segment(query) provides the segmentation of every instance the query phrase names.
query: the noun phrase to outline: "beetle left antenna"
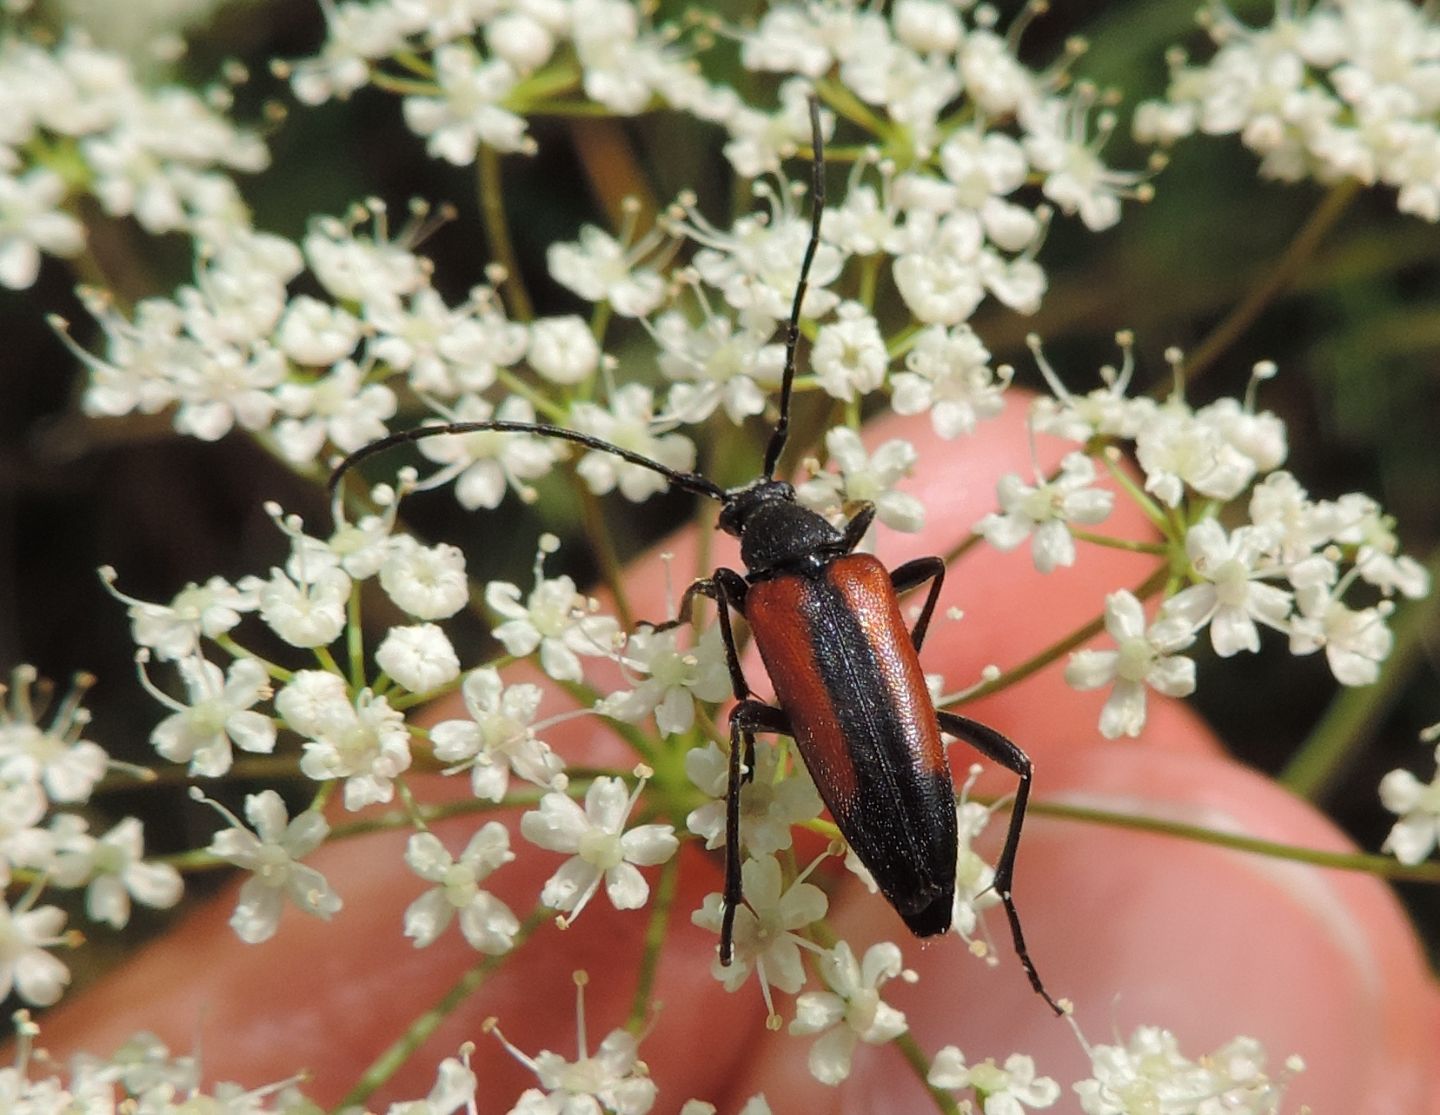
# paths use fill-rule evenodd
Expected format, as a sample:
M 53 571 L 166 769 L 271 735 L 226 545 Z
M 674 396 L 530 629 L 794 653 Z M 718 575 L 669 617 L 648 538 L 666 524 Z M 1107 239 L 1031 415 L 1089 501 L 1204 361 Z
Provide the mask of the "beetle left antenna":
M 332 494 L 345 474 L 363 460 L 399 445 L 422 440 L 433 436 L 454 435 L 491 431 L 507 433 L 523 433 L 572 442 L 593 450 L 609 453 L 627 462 L 646 468 L 663 476 L 672 484 L 684 490 L 723 502 L 727 499 L 724 489 L 697 473 L 674 470 L 657 461 L 617 445 L 572 429 L 541 423 L 498 419 L 493 420 L 454 422 L 444 424 L 418 427 L 398 432 L 365 445 L 346 456 L 334 469 L 327 484 L 327 490 Z
M 784 369 L 782 379 L 779 416 L 766 451 L 764 463 L 764 476 L 768 481 L 773 478 L 787 439 L 793 381 L 796 373 L 796 357 L 800 334 L 799 323 L 802 304 L 808 289 L 809 274 L 820 242 L 821 219 L 826 203 L 824 155 L 819 102 L 812 94 L 809 99 L 809 110 L 812 135 L 812 210 L 810 234 L 803 259 L 786 333 Z

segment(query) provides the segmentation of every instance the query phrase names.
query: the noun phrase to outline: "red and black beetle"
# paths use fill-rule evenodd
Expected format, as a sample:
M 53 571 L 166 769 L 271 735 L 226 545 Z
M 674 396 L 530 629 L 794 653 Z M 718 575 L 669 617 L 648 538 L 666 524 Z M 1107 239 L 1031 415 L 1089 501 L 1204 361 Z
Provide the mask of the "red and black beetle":
M 678 613 L 683 618 L 696 594 L 715 600 L 736 703 L 731 712 L 724 899 L 720 952 L 722 963 L 731 962 L 734 915 L 742 899 L 739 830 L 740 789 L 754 767 L 754 735 L 762 731 L 792 736 L 837 827 L 911 931 L 921 938 L 946 932 L 951 926 L 958 847 L 955 795 L 940 733 L 955 735 L 1020 778 L 992 885 L 1003 903 L 1016 951 L 1034 989 L 1060 1014 L 1028 955 L 1010 887 L 1032 779 L 1032 762 L 1018 746 L 989 726 L 934 707 L 918 658 L 946 570 L 940 557 L 917 558 L 890 572 L 872 555 L 854 552 L 874 518 L 874 505 L 863 504 L 842 530 L 796 502 L 794 487 L 774 476 L 787 439 L 802 304 L 819 238 L 825 196 L 818 104 L 811 100 L 811 119 L 815 150 L 811 230 L 789 318 L 779 414 L 766 451 L 762 478 L 728 491 L 698 473 L 677 471 L 642 455 L 575 430 L 541 423 L 501 420 L 456 422 L 402 431 L 356 450 L 336 468 L 331 485 L 360 460 L 396 445 L 438 435 L 491 431 L 523 433 L 569 441 L 657 472 L 675 486 L 720 502 L 719 527 L 738 538 L 745 574 L 723 567 L 686 588 Z M 730 617 L 732 609 L 746 619 L 776 693 L 777 707 L 755 699 L 742 671 Z M 928 583 L 930 587 L 914 628 L 906 629 L 897 595 Z M 673 628 L 681 619 L 651 627 Z

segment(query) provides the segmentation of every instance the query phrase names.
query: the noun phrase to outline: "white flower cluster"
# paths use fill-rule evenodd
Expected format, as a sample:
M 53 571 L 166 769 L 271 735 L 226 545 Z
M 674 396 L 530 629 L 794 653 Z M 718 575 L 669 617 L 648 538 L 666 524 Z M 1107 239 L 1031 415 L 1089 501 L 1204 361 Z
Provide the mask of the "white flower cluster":
M 623 388 L 600 413 L 581 405 L 566 417 L 574 427 L 651 454 L 671 467 L 689 468 L 694 448 L 668 426 L 702 421 L 721 406 L 733 422 L 761 412 L 783 362 L 774 334 L 787 315 L 808 230 L 780 176 L 782 159 L 810 138 L 806 96 L 817 78 L 833 73 L 855 100 L 833 99 L 831 106 L 878 144 L 857 162 L 845 197 L 827 213 L 804 314 L 818 324 L 810 367 L 820 388 L 845 401 L 882 388 L 894 364 L 896 407 L 909 414 L 932 408 L 937 430 L 952 437 L 997 411 L 1007 372 L 991 370 L 988 353 L 964 324 L 987 295 L 1027 314 L 1039 306 L 1046 280 L 1035 258 L 1055 205 L 1097 231 L 1118 221 L 1120 198 L 1149 192 L 1139 175 L 1110 170 L 1097 154 L 1115 123 L 1085 85 L 1063 93 L 1065 64 L 1038 75 L 1020 65 L 988 7 L 967 11 L 932 0 L 904 0 L 887 16 L 838 3 L 773 5 L 753 27 L 720 29 L 740 39 L 743 65 L 782 78 L 776 110 L 752 108 L 731 88 L 703 77 L 703 46 L 677 47 L 686 27 L 649 27 L 630 5 L 614 0 L 567 0 L 543 6 L 517 3 L 477 9 L 386 0 L 327 7 L 328 37 L 319 55 L 288 67 L 298 96 L 309 104 L 368 85 L 405 91 L 405 117 L 438 157 L 469 165 L 481 144 L 500 151 L 531 149 L 524 116 L 552 99 L 579 94 L 620 115 L 662 105 L 724 126 L 732 137 L 725 150 L 739 175 L 758 177 L 772 209 L 717 228 L 685 196 L 660 224 L 672 238 L 695 242 L 693 266 L 676 274 L 669 307 L 660 263 L 674 253 L 659 236 L 584 229 L 577 242 L 552 246 L 547 259 L 554 278 L 583 298 L 645 322 L 671 386 L 662 407 L 640 386 Z M 525 361 L 540 378 L 563 387 L 588 383 L 606 361 L 596 337 L 579 317 L 558 317 L 507 333 L 513 347 L 452 362 L 488 370 Z M 849 258 L 878 256 L 889 262 L 894 283 L 923 331 L 889 346 L 867 302 L 841 301 L 827 290 Z M 660 487 L 657 476 L 591 454 L 580 469 L 592 488 L 639 499 Z M 511 483 L 542 474 L 550 462 L 520 440 L 476 435 L 473 444 L 511 453 Z M 485 389 L 494 379 L 434 383 L 411 372 L 412 387 L 447 399 Z M 493 474 L 482 497 L 460 490 L 467 506 L 495 506 L 502 488 Z M 490 404 L 469 400 L 454 418 L 488 418 Z M 478 458 L 445 457 L 447 479 Z M 383 369 L 357 358 L 376 381 Z
M 337 528 L 327 539 L 306 535 L 300 520 L 271 505 L 270 513 L 292 544 L 289 560 L 268 576 L 187 586 L 168 606 L 120 596 L 112 569 L 102 572 L 112 592 L 129 606 L 144 686 L 171 711 L 150 737 L 162 759 L 189 763 L 191 773 L 216 778 L 231 771 L 235 748 L 258 754 L 274 751 L 281 726 L 301 737 L 299 772 L 317 782 L 342 781 L 347 810 L 391 801 L 412 760 L 415 735 L 402 710 L 459 686 L 470 718 L 443 721 L 428 732 L 430 748 L 451 774 L 468 770 L 477 799 L 503 801 L 513 775 L 548 790 L 519 826 L 531 844 L 570 855 L 541 890 L 540 902 L 574 919 L 602 886 L 618 910 L 644 906 L 650 890 L 638 867 L 666 863 L 679 845 L 670 825 L 625 826 L 649 775 L 642 767 L 633 792 L 619 777 L 591 780 L 583 809 L 565 793 L 564 763 L 538 735 L 539 686 L 523 683 L 506 686 L 492 666 L 461 673 L 458 656 L 438 621 L 450 617 L 469 601 L 463 556 L 452 545 L 423 546 L 407 535 L 393 533 L 397 495 L 383 486 L 370 495 L 382 511 L 351 524 L 336 505 Z M 638 720 L 653 710 L 676 731 L 689 729 L 697 693 L 716 701 L 728 690 L 728 676 L 717 644 L 683 656 L 674 650 L 675 632 L 648 634 L 627 652 L 616 621 L 577 591 L 569 577 L 545 579 L 541 563 L 556 542 L 546 538 L 536 562 L 536 584 L 524 605 L 518 586 L 493 581 L 487 598 L 503 619 L 494 636 L 518 657 L 533 654 L 554 678 L 581 683 L 581 655 L 617 660 L 637 676 L 637 690 L 600 701 L 597 710 Z M 211 854 L 255 873 L 243 887 L 231 925 L 244 941 L 259 942 L 275 934 L 285 898 L 322 919 L 335 914 L 342 902 L 317 871 L 298 862 L 326 840 L 330 826 L 316 809 L 290 819 L 278 794 L 266 791 L 246 798 L 247 824 L 220 808 L 229 825 L 209 845 Z M 504 953 L 513 945 L 520 923 L 505 904 L 477 886 L 488 874 L 514 859 L 507 828 L 495 822 L 483 826 L 457 857 L 427 830 L 412 836 L 405 859 L 412 872 L 434 885 L 405 914 L 405 931 L 420 947 L 433 942 L 457 913 L 466 940 L 483 953 Z M 157 905 L 148 875 L 122 857 L 120 848 L 138 858 L 138 829 L 129 821 L 98 844 L 73 821 L 57 831 L 57 881 L 79 886 L 102 845 L 107 872 L 120 873 L 136 896 Z M 343 673 L 328 649 L 350 628 L 362 581 L 374 579 L 393 605 L 418 622 L 391 627 L 373 650 L 374 680 L 362 685 L 353 678 L 369 675 L 357 637 L 348 640 L 354 674 Z M 20 738 L 16 727 L 14 772 L 36 782 L 48 773 L 63 781 L 72 766 L 89 761 L 91 782 L 104 770 L 104 755 L 92 744 L 44 751 L 45 768 L 21 756 L 43 752 Z M 315 656 L 318 668 L 284 669 L 254 656 L 235 637 L 245 616 L 254 615 L 276 639 Z M 174 699 L 153 683 L 144 667 L 154 657 L 172 664 L 189 693 L 186 701 Z M 233 658 L 226 672 L 206 659 L 208 641 Z M 112 883 L 95 905 L 112 911 L 122 899 Z
M 230 173 L 259 171 L 269 163 L 269 152 L 260 137 L 236 127 L 206 99 L 176 85 L 151 90 L 142 85 L 127 59 L 70 37 L 49 48 L 8 33 L 0 41 L 0 178 L 0 285 L 23 290 L 35 281 L 42 253 L 71 258 L 85 248 L 85 231 L 67 207 L 80 194 L 92 195 L 108 215 L 133 218 L 148 232 L 214 233 L 246 224 L 248 216 Z M 211 100 L 225 99 L 219 90 Z
M 1255 1038 L 1237 1037 L 1211 1053 L 1194 1061 L 1184 1056 L 1173 1033 L 1154 1027 L 1139 1027 L 1126 1044 L 1087 1046 L 1094 1076 L 1073 1085 L 1086 1115 L 1131 1115 L 1138 1112 L 1186 1112 L 1245 1115 L 1271 1115 L 1278 1110 L 1286 1080 L 1304 1068 L 1298 1056 L 1287 1059 L 1284 1073 L 1274 1080 L 1266 1074 L 1266 1054 Z
M 1427 858 L 1440 842 L 1440 746 L 1435 751 L 1437 771 L 1428 783 L 1422 782 L 1410 771 L 1402 768 L 1390 771 L 1382 779 L 1379 786 L 1379 795 L 1385 808 L 1399 817 L 1382 846 L 1382 851 L 1391 853 L 1402 863 L 1409 865 L 1418 864 Z M 1440 725 L 1435 725 L 1421 734 L 1422 741 L 1431 743 L 1440 735 Z
M 1143 489 L 1122 482 L 1163 534 L 1156 554 L 1171 554 L 1187 575 L 1166 587 L 1157 618 L 1148 624 L 1140 601 L 1129 591 L 1116 591 L 1106 601 L 1105 626 L 1116 648 L 1072 654 L 1065 678 L 1079 690 L 1114 685 L 1099 722 L 1105 736 L 1138 735 L 1145 721 L 1146 687 L 1178 698 L 1195 690 L 1194 661 L 1180 655 L 1207 627 L 1214 652 L 1222 657 L 1259 650 L 1261 626 L 1282 633 L 1297 656 L 1323 651 L 1336 680 L 1351 686 L 1373 683 L 1394 641 L 1388 623 L 1392 595 L 1419 598 L 1429 591 L 1429 576 L 1421 564 L 1400 552 L 1393 524 L 1373 498 L 1355 492 L 1333 500 L 1313 500 L 1284 464 L 1288 434 L 1281 418 L 1254 408 L 1255 386 L 1275 373 L 1273 364 L 1258 364 L 1246 400 L 1228 398 L 1194 409 L 1178 391 L 1164 402 L 1125 394 L 1132 369 L 1128 336 L 1121 336 L 1127 359 L 1122 371 L 1103 370 L 1106 385 L 1080 397 L 1067 390 L 1031 339 L 1039 364 L 1054 393 L 1032 404 L 1032 429 L 1112 454 L 1128 448 L 1143 477 Z M 999 511 L 983 518 L 974 528 L 999 549 L 1011 549 L 1032 535 L 1034 563 L 1043 573 L 1076 561 L 1072 524 L 1100 523 L 1113 507 L 1113 493 L 1096 488 L 1092 458 L 1073 451 L 1055 477 L 1028 484 L 1011 474 L 998 482 Z M 1370 602 L 1354 603 L 1353 597 L 1368 593 Z
M 1261 173 L 1287 182 L 1310 176 L 1327 183 L 1350 178 L 1364 185 L 1382 183 L 1398 190 L 1398 209 L 1430 221 L 1440 220 L 1440 96 L 1434 76 L 1440 63 L 1440 25 L 1432 8 L 1405 0 L 1325 0 L 1312 4 L 1277 3 L 1273 22 L 1256 29 L 1243 24 L 1224 2 L 1213 0 L 1202 11 L 1218 50 L 1205 63 L 1192 65 L 1181 51 L 1173 52 L 1171 80 L 1166 101 L 1143 104 L 1136 112 L 1135 130 L 1141 141 L 1170 143 L 1197 131 L 1214 135 L 1238 134 L 1245 145 L 1262 156 Z
M 63 1072 L 35 1045 L 41 1031 L 24 1010 L 14 1015 L 17 1037 L 13 1064 L 0 1069 L 0 1106 L 13 1115 L 72 1115 L 84 1113 L 142 1112 L 146 1115 L 194 1115 L 196 1111 L 223 1112 L 227 1115 L 321 1115 L 325 1109 L 307 1097 L 298 1086 L 303 1076 L 253 1088 L 230 1082 L 202 1083 L 202 1067 L 196 1056 L 173 1054 L 156 1035 L 146 1032 L 136 1033 L 107 1058 L 78 1054 Z M 385 1115 L 451 1115 L 463 1109 L 472 1111 L 478 1082 L 468 1063 L 468 1051 L 462 1049 L 462 1058 L 446 1057 L 438 1067 L 435 1085 L 424 1099 L 391 1103 Z
M 23 665 L 12 670 L 9 687 L 0 683 L 0 865 L 0 886 L 25 882 L 32 885 L 13 905 L 0 901 L 0 994 L 17 993 L 25 1002 L 44 1007 L 58 1001 L 70 979 L 67 967 L 47 950 L 79 943 L 79 935 L 64 932 L 66 913 L 57 906 L 37 905 L 45 886 L 84 890 L 84 912 L 91 921 L 122 929 L 129 921 L 133 901 L 155 908 L 169 908 L 179 901 L 183 888 L 179 872 L 170 864 L 145 861 L 142 825 L 134 818 L 124 818 L 102 835 L 91 834 L 86 818 L 56 806 L 83 807 L 112 764 L 103 747 L 83 737 L 91 718 L 80 702 L 93 679 L 80 676 L 71 691 L 57 702 L 49 722 L 42 724 L 49 700 L 49 686 L 38 685 L 35 669 Z

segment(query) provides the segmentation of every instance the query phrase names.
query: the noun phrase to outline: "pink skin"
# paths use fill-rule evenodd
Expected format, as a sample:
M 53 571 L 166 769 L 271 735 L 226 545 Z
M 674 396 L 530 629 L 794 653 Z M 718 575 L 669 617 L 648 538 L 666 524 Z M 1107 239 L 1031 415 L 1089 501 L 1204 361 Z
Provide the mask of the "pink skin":
M 1440 994 L 1398 902 L 1381 882 L 1133 831 L 1033 817 L 1020 852 L 1016 894 L 1035 961 L 1052 992 L 1074 1000 L 1077 1018 L 1090 1042 L 1109 1042 L 1145 1023 L 1171 1028 L 1192 1057 L 1243 1033 L 1263 1040 L 1273 1072 L 1293 1052 L 1308 1064 L 1287 1095 L 1286 1108 L 1368 1115 L 1440 1112 Z M 234 894 L 202 908 L 98 985 L 44 1018 L 44 1042 L 57 1056 L 84 1049 L 107 1054 L 136 1029 L 152 1029 L 177 1051 L 202 1050 L 206 1078 L 259 1085 L 308 1068 L 310 1095 L 333 1104 L 415 1015 L 432 1005 L 476 957 L 453 927 L 431 948 L 416 951 L 399 933 L 403 908 L 423 887 L 401 863 L 404 834 L 385 834 L 328 846 L 312 858 L 346 902 L 331 925 L 287 911 L 277 938 L 256 948 L 240 943 L 226 925 Z M 1346 839 L 1309 806 L 1233 762 L 1184 705 L 1155 699 L 1142 741 L 1105 742 L 1095 727 L 1104 694 L 1071 692 L 1057 662 L 1013 688 L 963 710 L 1016 738 L 1036 761 L 1036 797 L 1173 818 L 1315 848 L 1348 849 Z M 846 1085 L 828 1090 L 806 1076 L 808 1040 L 767 1033 L 755 983 L 729 995 L 708 974 L 716 938 L 690 925 L 689 912 L 721 884 L 718 858 L 686 848 L 653 998 L 662 1005 L 640 1050 L 662 1090 L 657 1112 L 701 1096 L 728 1112 L 762 1088 L 776 1111 L 925 1110 L 929 1102 L 894 1050 L 862 1047 Z M 497 1015 L 507 1036 L 530 1054 L 545 1048 L 575 1056 L 573 969 L 588 970 L 587 1011 L 591 1048 L 627 1015 L 650 911 L 615 913 L 599 896 L 566 933 L 548 925 L 447 1021 L 369 1106 L 426 1093 L 437 1061 L 473 1039 L 483 1111 L 504 1111 L 534 1078 L 480 1031 L 482 1019 Z M 1024 980 L 998 910 L 988 917 L 1000 965 L 988 969 L 951 937 L 922 944 L 907 936 L 891 909 L 849 877 L 831 873 L 833 926 L 860 950 L 876 939 L 896 939 L 921 982 L 888 986 L 926 1051 L 955 1043 L 972 1063 L 1020 1050 L 1035 1055 L 1039 1070 L 1065 1082 L 1085 1076 L 1085 1059 L 1068 1025 L 1054 1018 Z M 1023 553 L 1000 555 L 982 545 L 951 571 L 940 606 L 964 609 L 963 623 L 936 619 L 921 660 L 954 687 L 971 683 L 986 663 L 1013 665 L 1098 613 L 1106 591 L 1141 582 L 1152 558 L 1083 548 L 1078 567 L 1041 577 Z M 918 444 L 922 464 L 906 487 L 926 504 L 928 527 L 917 537 L 880 531 L 881 556 L 890 564 L 953 547 L 992 505 L 1000 473 L 1031 470 L 1019 405 L 968 440 L 939 442 L 924 421 L 888 419 L 867 432 L 870 445 L 900 435 Z M 570 760 L 629 768 L 634 760 L 594 719 L 580 718 L 549 736 Z M 522 916 L 559 860 L 515 838 L 521 857 L 489 880 Z M 627 582 L 636 615 L 664 616 L 666 576 L 654 554 L 638 563 Z M 698 563 L 694 532 L 672 539 L 673 580 L 682 585 Z M 1102 531 L 1143 537 L 1141 517 L 1119 509 Z M 458 852 L 477 822 L 459 818 L 436 830 Z M 732 539 L 717 537 L 708 560 L 739 568 Z M 421 799 L 464 794 L 463 779 L 421 786 Z M 1066 447 L 1042 438 L 1042 465 L 1054 465 Z M 1001 793 L 1014 779 L 987 773 L 982 788 Z M 973 755 L 957 744 L 951 760 L 962 774 Z M 746 674 L 764 695 L 763 671 L 750 659 Z

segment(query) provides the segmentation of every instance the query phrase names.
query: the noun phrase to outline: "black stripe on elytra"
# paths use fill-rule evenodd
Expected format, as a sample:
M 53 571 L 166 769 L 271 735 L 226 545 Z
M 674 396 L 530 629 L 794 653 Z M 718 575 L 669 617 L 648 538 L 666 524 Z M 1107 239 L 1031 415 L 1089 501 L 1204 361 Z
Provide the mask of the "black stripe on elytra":
M 831 806 L 843 834 L 901 915 L 925 916 L 925 930 L 912 925 L 918 932 L 940 932 L 949 926 L 956 856 L 956 829 L 953 788 L 947 773 L 930 772 L 914 749 L 919 737 L 897 709 L 884 672 L 850 602 L 826 576 L 805 579 L 800 608 L 815 653 L 814 662 L 835 713 L 855 773 L 856 801 L 841 809 Z

